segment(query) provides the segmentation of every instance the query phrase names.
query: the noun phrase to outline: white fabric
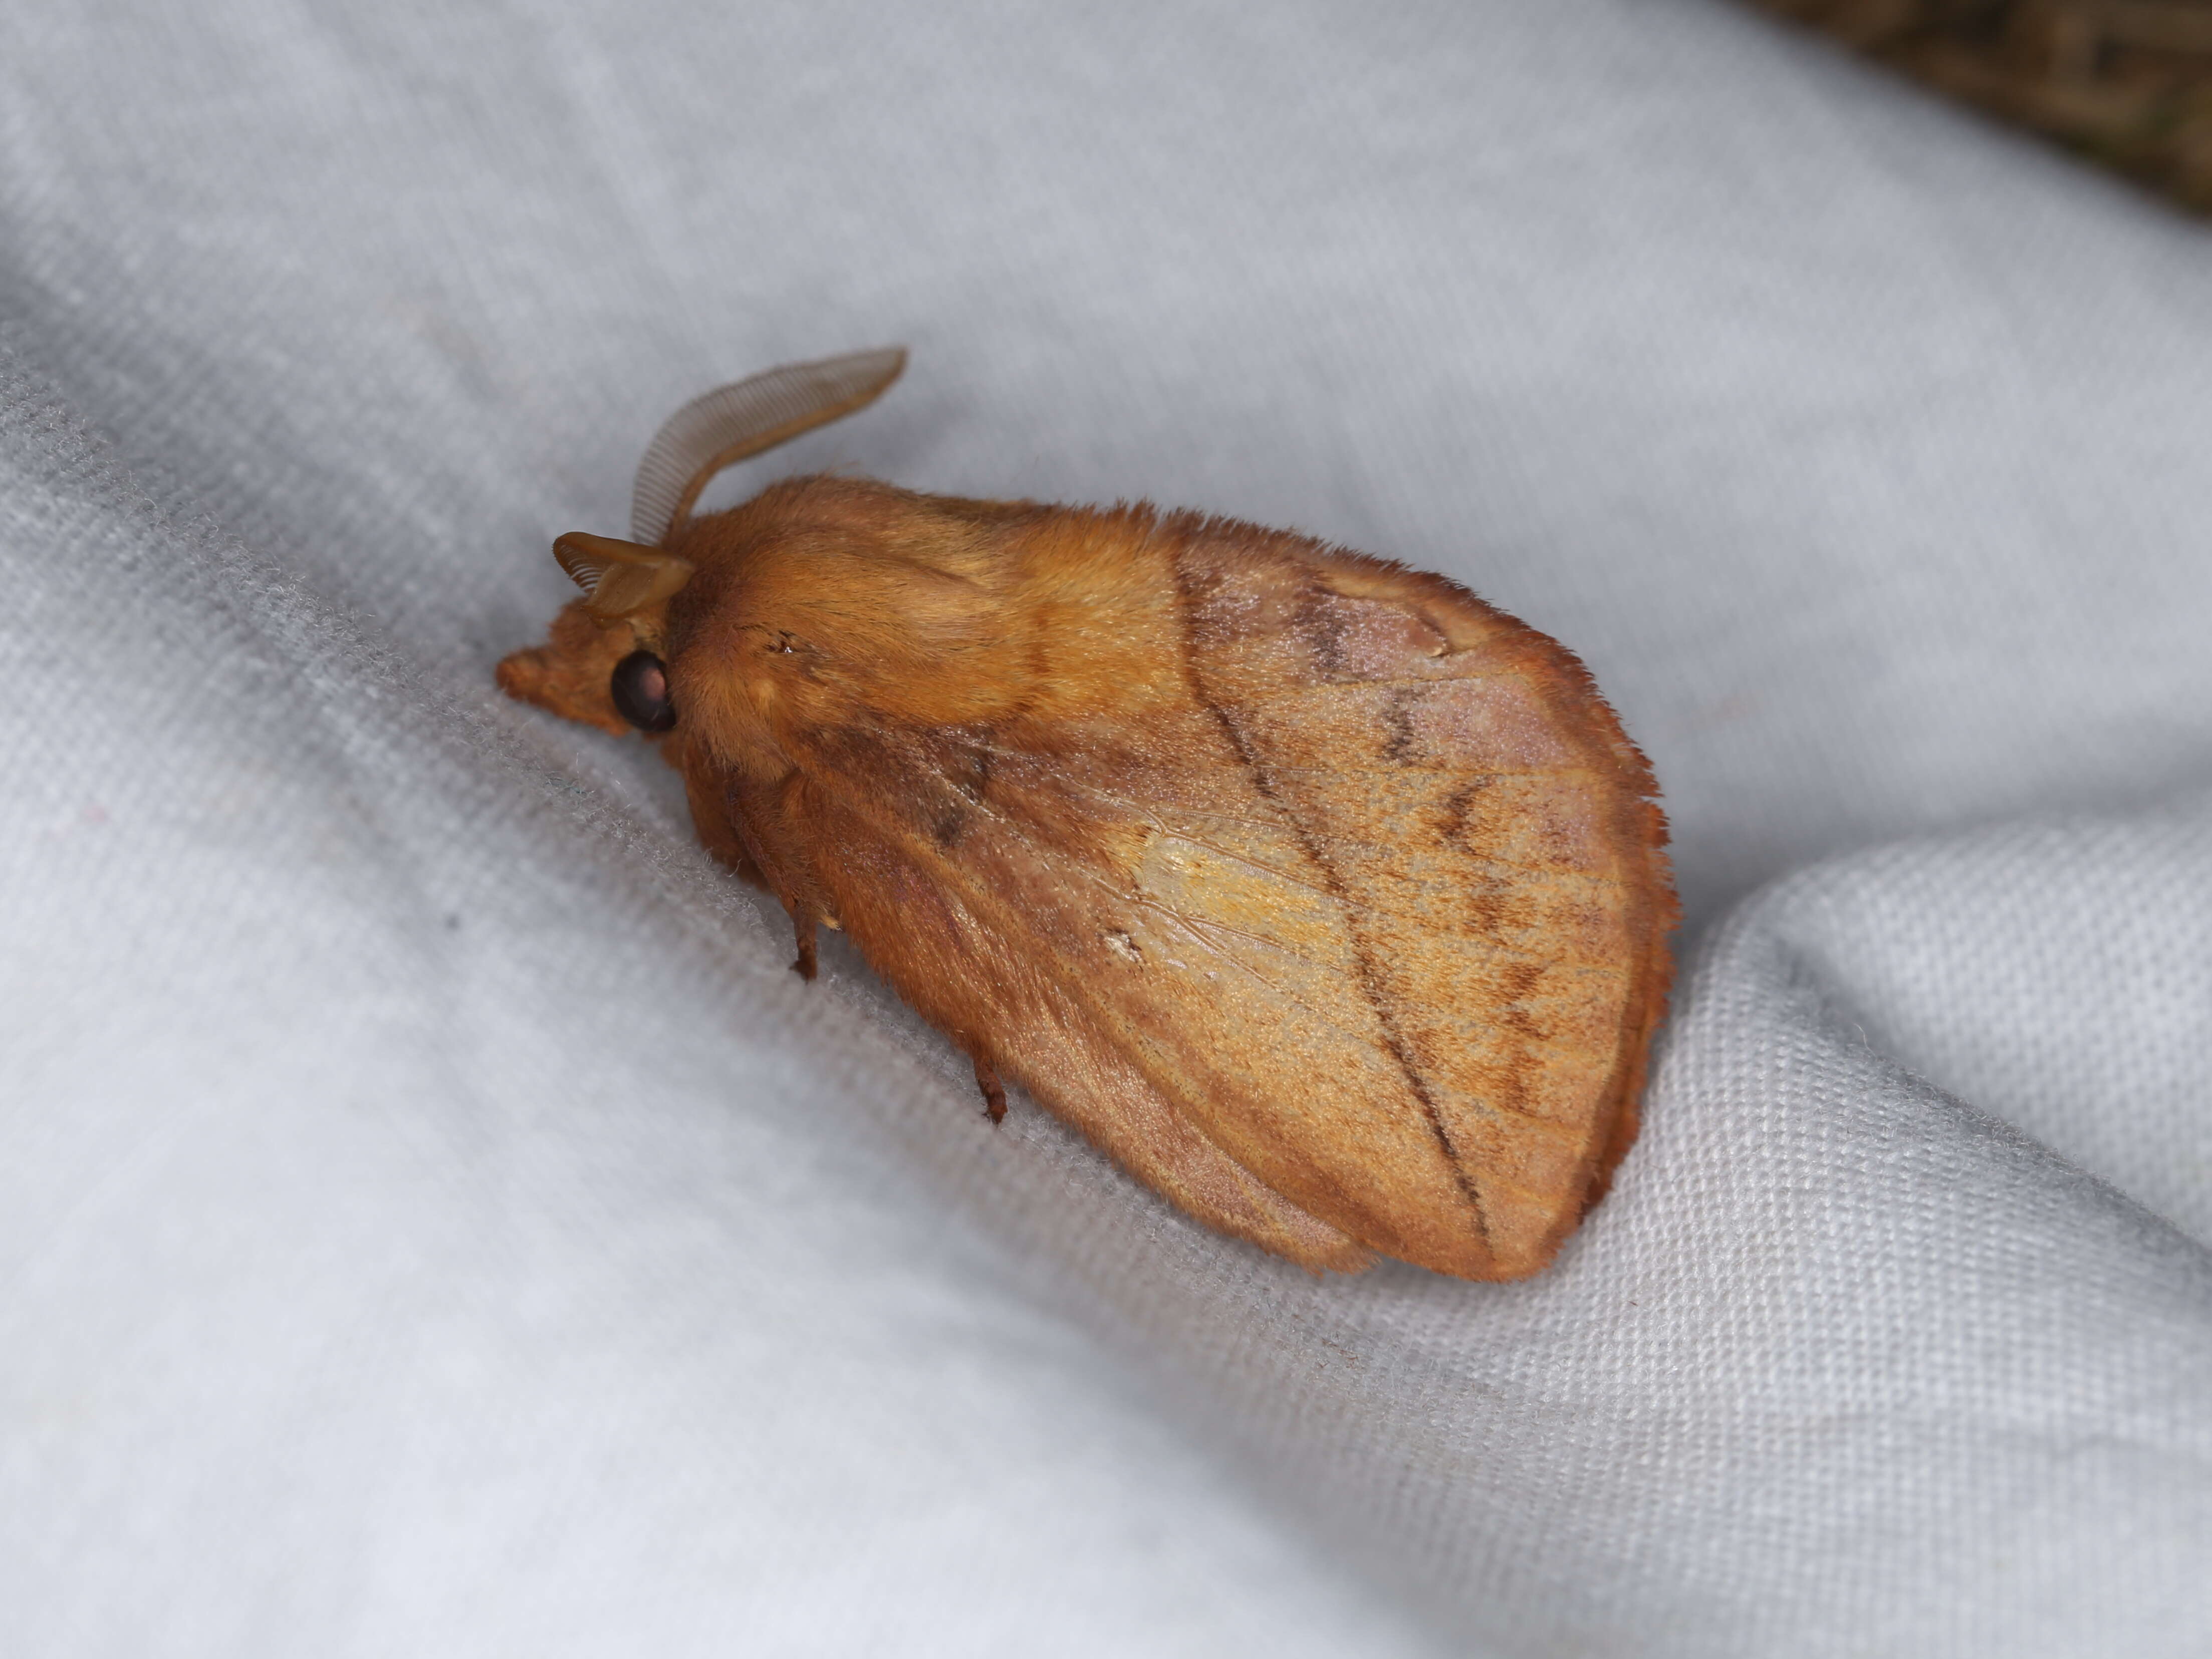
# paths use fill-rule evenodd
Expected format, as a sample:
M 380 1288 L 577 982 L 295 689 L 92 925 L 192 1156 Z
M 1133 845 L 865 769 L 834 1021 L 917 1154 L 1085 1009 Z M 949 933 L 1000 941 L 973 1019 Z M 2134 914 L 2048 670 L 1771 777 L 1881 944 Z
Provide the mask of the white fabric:
M 1753 17 L 1698 0 L 902 6 L 28 0 L 0 10 L 0 491 L 8 766 L 0 1132 L 0 1646 L 11 1655 L 2182 1655 L 2212 1639 L 2212 250 L 2204 230 Z M 994 1132 L 952 1053 L 845 955 L 803 987 L 780 918 L 713 872 L 657 762 L 496 697 L 489 674 L 565 597 L 550 537 L 620 528 L 637 450 L 663 415 L 708 385 L 783 361 L 896 341 L 915 355 L 886 403 L 744 477 L 834 464 L 943 491 L 1198 505 L 1312 531 L 1455 574 L 1582 651 L 1658 766 L 1676 830 L 1694 958 L 1619 1189 L 1544 1278 L 1477 1287 L 1399 1267 L 1324 1283 L 1183 1223 L 1022 1101 Z

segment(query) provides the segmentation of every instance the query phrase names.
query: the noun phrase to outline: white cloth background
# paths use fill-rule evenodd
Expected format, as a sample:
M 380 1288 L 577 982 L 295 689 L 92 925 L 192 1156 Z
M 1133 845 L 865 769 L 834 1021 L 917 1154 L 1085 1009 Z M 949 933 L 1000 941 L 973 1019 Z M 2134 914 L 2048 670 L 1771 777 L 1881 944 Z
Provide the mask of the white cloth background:
M 0 652 L 6 665 L 0 1156 L 0 1647 L 19 1655 L 2203 1655 L 2212 1644 L 2212 235 L 1765 22 L 1705 0 L 1115 5 L 33 0 L 0 13 Z M 1658 767 L 1677 833 L 1689 958 L 1637 1152 L 1553 1272 L 1522 1285 L 1472 1286 L 1397 1267 L 1324 1283 L 1186 1224 L 1024 1103 L 993 1132 L 957 1060 L 847 955 L 802 987 L 781 921 L 708 867 L 657 762 L 495 696 L 489 671 L 564 599 L 550 537 L 624 526 L 630 468 L 657 420 L 704 386 L 783 361 L 897 341 L 915 359 L 886 403 L 744 477 L 834 464 L 943 491 L 1207 506 L 1446 570 L 1582 652 Z

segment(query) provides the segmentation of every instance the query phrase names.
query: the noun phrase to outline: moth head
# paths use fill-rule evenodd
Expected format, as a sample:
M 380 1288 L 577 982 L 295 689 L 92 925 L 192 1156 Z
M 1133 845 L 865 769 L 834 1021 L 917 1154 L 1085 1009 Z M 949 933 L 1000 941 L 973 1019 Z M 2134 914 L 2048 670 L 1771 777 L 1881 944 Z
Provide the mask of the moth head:
M 554 543 L 554 557 L 584 593 L 558 613 L 544 645 L 513 653 L 498 665 L 496 681 L 507 694 L 561 716 L 619 733 L 638 729 L 655 735 L 672 728 L 675 717 L 659 659 L 669 600 L 691 578 L 692 566 L 665 550 L 574 532 Z
M 672 709 L 654 725 L 634 718 L 652 707 L 643 697 L 654 689 L 642 683 L 636 663 L 620 677 L 617 672 L 633 658 L 644 657 L 658 662 L 665 605 L 635 616 L 604 619 L 592 612 L 589 599 L 579 599 L 558 611 L 544 644 L 512 653 L 497 665 L 497 684 L 508 695 L 557 715 L 621 735 L 638 729 L 657 733 L 673 726 Z M 665 702 L 665 674 L 660 691 Z M 617 693 L 618 677 L 625 689 Z
M 553 556 L 584 595 L 561 611 L 544 645 L 513 653 L 498 665 L 497 683 L 510 695 L 563 716 L 618 732 L 637 728 L 654 736 L 674 729 L 678 714 L 661 651 L 670 605 L 696 574 L 693 563 L 669 550 L 668 544 L 684 531 L 700 493 L 720 470 L 872 403 L 902 371 L 906 353 L 896 348 L 778 368 L 696 398 L 663 423 L 640 464 L 632 494 L 632 540 L 571 532 L 554 542 Z

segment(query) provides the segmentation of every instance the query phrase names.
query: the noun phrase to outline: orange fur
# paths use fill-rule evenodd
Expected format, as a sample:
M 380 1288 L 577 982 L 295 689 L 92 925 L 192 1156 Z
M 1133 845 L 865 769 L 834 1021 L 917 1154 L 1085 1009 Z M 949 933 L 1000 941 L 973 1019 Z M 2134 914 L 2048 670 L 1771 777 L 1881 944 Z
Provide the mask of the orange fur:
M 619 726 L 604 689 L 611 664 L 643 641 L 664 655 L 678 721 L 665 751 L 684 771 L 701 835 L 728 863 L 755 866 L 789 910 L 810 971 L 816 926 L 842 926 L 876 969 L 973 1058 L 984 1089 L 1013 1079 L 1185 1211 L 1311 1267 L 1356 1271 L 1378 1252 L 1471 1279 L 1516 1279 L 1546 1265 L 1632 1141 L 1649 1038 L 1664 1007 L 1674 902 L 1650 770 L 1571 653 L 1443 578 L 1241 523 L 1138 507 L 1096 511 L 931 497 L 863 480 L 816 476 L 782 482 L 734 510 L 679 524 L 667 544 L 697 572 L 664 607 L 607 625 L 568 607 L 547 647 L 501 664 L 501 684 L 567 717 Z

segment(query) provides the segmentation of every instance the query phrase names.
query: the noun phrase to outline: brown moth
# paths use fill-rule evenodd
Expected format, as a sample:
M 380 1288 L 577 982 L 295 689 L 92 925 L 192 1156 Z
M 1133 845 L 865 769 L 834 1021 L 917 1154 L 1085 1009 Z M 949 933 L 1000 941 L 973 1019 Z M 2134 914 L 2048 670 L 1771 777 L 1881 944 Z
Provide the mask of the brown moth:
M 555 619 L 548 645 L 508 656 L 497 675 L 508 694 L 613 732 L 645 730 L 683 775 L 697 834 L 717 859 L 776 894 L 796 927 L 799 973 L 813 977 L 817 926 L 845 929 L 872 966 L 969 1055 L 994 1121 L 1012 1079 L 1188 1213 L 1311 1268 L 1359 1271 L 1379 1253 L 1472 1279 L 1510 1279 L 1539 1271 L 1603 1190 L 1634 1135 L 1649 1041 L 1664 1006 L 1674 900 L 1650 771 L 1572 654 L 1444 578 L 1249 524 L 1141 505 L 1096 509 L 927 495 L 856 477 L 793 477 L 731 510 L 693 517 L 697 495 L 720 469 L 872 401 L 902 369 L 893 349 L 775 369 L 687 404 L 657 434 L 638 472 L 629 541 L 565 534 L 554 553 L 585 592 Z

